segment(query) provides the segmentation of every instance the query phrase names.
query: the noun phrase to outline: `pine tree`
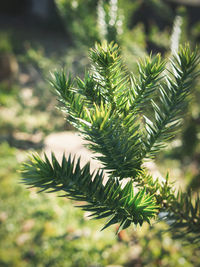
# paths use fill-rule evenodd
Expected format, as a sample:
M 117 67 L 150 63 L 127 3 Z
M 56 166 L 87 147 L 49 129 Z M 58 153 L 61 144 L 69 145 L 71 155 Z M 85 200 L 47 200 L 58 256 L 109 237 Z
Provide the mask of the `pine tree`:
M 80 158 L 63 157 L 60 164 L 53 153 L 50 161 L 45 154 L 43 160 L 37 153 L 31 156 L 29 162 L 24 163 L 22 169 L 23 181 L 26 185 L 39 188 L 43 191 L 52 192 L 62 191 L 65 197 L 75 200 L 84 202 L 81 208 L 91 213 L 91 217 L 97 219 L 104 218 L 108 219 L 103 229 L 115 223 L 119 224 L 119 231 L 126 228 L 132 224 L 141 225 L 145 222 L 150 223 L 151 219 L 165 219 L 177 234 L 185 232 L 189 238 L 195 241 L 200 241 L 200 203 L 198 195 L 194 200 L 191 192 L 180 192 L 176 193 L 167 176 L 164 182 L 153 179 L 143 165 L 145 159 L 152 158 L 165 146 L 167 141 L 173 137 L 181 123 L 182 114 L 187 102 L 187 98 L 191 91 L 193 82 L 198 74 L 196 70 L 199 60 L 197 48 L 193 53 L 188 46 L 180 47 L 179 52 L 171 59 L 171 68 L 166 71 L 165 63 L 160 56 L 149 56 L 138 64 L 139 73 L 138 78 L 128 72 L 120 56 L 120 48 L 115 44 L 105 42 L 101 44 L 96 44 L 95 48 L 90 50 L 91 69 L 85 75 L 84 79 L 67 77 L 64 71 L 55 72 L 52 76 L 51 83 L 57 95 L 62 109 L 67 116 L 67 120 L 78 130 L 84 139 L 88 141 L 88 148 L 97 154 L 96 158 L 103 164 L 103 168 L 91 173 L 90 162 L 83 167 L 80 166 Z M 107 182 L 103 182 L 105 173 L 109 176 Z M 154 110 L 148 113 L 148 117 L 146 110 Z

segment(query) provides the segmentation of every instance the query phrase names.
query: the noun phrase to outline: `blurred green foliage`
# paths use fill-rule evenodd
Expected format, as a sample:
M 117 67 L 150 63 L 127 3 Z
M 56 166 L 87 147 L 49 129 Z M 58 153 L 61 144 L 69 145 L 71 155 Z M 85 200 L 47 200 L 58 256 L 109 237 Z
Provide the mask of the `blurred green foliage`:
M 0 53 L 11 52 L 12 52 L 13 48 L 12 50 L 12 45 L 9 37 L 9 33 L 4 31 L 3 31 L 1 32 L 0 33 Z
M 64 24 L 68 34 L 69 34 L 72 41 L 77 41 L 79 45 L 80 43 L 85 44 L 91 45 L 96 41 L 98 41 L 98 32 L 96 26 L 95 28 L 96 14 L 97 0 L 89 0 L 85 1 L 81 0 L 55 0 L 56 3 L 60 13 L 64 21 Z

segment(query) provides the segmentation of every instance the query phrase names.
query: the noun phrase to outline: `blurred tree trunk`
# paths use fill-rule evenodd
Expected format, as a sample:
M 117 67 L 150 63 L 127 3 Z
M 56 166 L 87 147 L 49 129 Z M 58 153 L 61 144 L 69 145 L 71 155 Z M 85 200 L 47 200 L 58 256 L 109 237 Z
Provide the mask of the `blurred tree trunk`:
M 0 82 L 5 82 L 9 85 L 11 84 L 13 80 L 16 76 L 18 71 L 18 64 L 16 60 L 15 56 L 10 53 L 0 53 Z

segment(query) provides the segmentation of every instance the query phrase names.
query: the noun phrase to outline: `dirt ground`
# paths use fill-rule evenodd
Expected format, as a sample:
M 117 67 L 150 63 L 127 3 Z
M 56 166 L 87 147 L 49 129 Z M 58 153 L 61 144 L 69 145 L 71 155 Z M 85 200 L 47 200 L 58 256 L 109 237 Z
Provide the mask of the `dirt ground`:
M 98 169 L 102 167 L 102 166 L 97 160 L 93 159 L 94 155 L 91 151 L 90 151 L 84 146 L 88 143 L 87 142 L 83 140 L 77 132 L 73 132 L 67 131 L 65 132 L 53 133 L 46 137 L 44 144 L 45 144 L 45 148 L 44 151 L 46 152 L 49 157 L 52 151 L 53 151 L 60 162 L 61 159 L 64 152 L 67 157 L 70 153 L 73 156 L 81 157 L 81 165 L 84 166 L 89 160 L 91 164 L 91 170 L 93 171 Z M 162 181 L 164 179 L 158 170 L 156 165 L 153 161 L 149 161 L 144 164 L 145 166 L 153 176 L 154 178 L 158 178 Z
M 88 143 L 82 139 L 76 132 L 70 132 L 66 131 L 66 132 L 53 133 L 46 137 L 44 144 L 45 144 L 45 151 L 49 156 L 53 150 L 58 160 L 62 160 L 61 159 L 64 152 L 66 156 L 73 155 L 71 156 L 81 157 L 81 165 L 84 166 L 89 160 L 91 163 L 91 169 L 92 171 L 96 169 L 101 168 L 102 166 L 98 161 L 93 159 L 94 154 L 84 146 Z

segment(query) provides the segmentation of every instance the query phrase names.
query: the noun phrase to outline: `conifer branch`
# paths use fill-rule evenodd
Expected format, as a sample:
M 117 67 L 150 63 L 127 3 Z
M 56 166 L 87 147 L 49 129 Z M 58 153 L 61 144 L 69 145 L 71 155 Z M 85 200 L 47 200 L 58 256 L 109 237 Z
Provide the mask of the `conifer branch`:
M 160 85 L 160 103 L 155 103 L 152 99 L 152 106 L 155 114 L 153 121 L 146 117 L 146 123 L 145 127 L 146 131 L 146 137 L 144 140 L 145 149 L 141 156 L 142 158 L 147 157 L 153 157 L 159 150 L 165 146 L 165 142 L 172 138 L 177 130 L 177 127 L 180 126 L 181 119 L 181 115 L 186 106 L 186 98 L 191 92 L 191 88 L 194 81 L 197 75 L 196 68 L 199 63 L 199 56 L 197 52 L 197 48 L 194 52 L 191 52 L 189 46 L 184 47 L 186 48 L 180 48 L 179 53 L 175 56 L 171 62 L 172 68 L 171 77 L 167 76 L 164 83 Z
M 160 79 L 162 78 L 160 74 L 164 71 L 165 64 L 162 60 L 161 62 L 161 57 L 159 54 L 153 58 L 151 56 L 147 58 L 142 62 L 141 60 L 139 64 L 138 65 L 139 73 L 139 77 L 138 82 L 132 74 L 131 77 L 131 90 L 129 98 L 129 106 L 130 111 L 137 111 L 141 109 L 147 101 L 149 101 L 154 95 L 156 89 L 158 88 Z
M 93 76 L 96 82 L 99 86 L 101 90 L 102 98 L 104 99 L 104 103 L 111 105 L 113 109 L 120 111 L 127 101 L 130 85 L 129 77 L 128 72 L 125 67 L 120 56 L 120 51 L 118 45 L 111 42 L 109 45 L 106 41 L 101 44 L 103 45 L 96 44 L 95 49 L 90 49 L 90 57 L 92 64 L 92 70 Z
M 184 239 L 188 242 L 191 242 L 196 243 L 200 242 L 200 198 L 198 194 L 195 199 L 192 195 L 192 192 L 189 191 L 184 193 L 180 191 L 179 191 L 176 196 L 166 203 L 166 207 L 167 217 L 165 218 L 166 222 L 170 225 L 170 229 L 169 229 L 172 233 L 174 238 L 180 238 Z
M 85 119 L 84 106 L 85 106 L 87 102 L 86 103 L 80 93 L 78 95 L 74 89 L 74 80 L 73 82 L 70 75 L 67 79 L 64 71 L 61 72 L 54 72 L 50 81 L 50 83 L 54 88 L 56 94 L 58 98 L 59 103 L 61 104 L 61 108 L 64 112 L 68 114 L 68 120 L 72 125 L 73 123 L 74 127 L 79 128 L 81 125 L 79 119 Z
M 168 231 L 172 232 L 172 237 L 175 239 L 179 238 L 183 239 L 187 242 L 200 243 L 200 197 L 198 193 L 195 198 L 191 191 L 183 192 L 180 190 L 176 194 L 174 187 L 174 183 L 169 183 L 169 176 L 168 173 L 164 181 L 160 183 L 158 179 L 153 179 L 152 176 L 146 173 L 146 170 L 143 170 L 137 178 L 137 187 L 141 189 L 145 186 L 146 188 L 146 192 L 155 197 L 159 212 L 159 218 L 165 221 L 169 226 Z
M 29 162 L 23 165 L 22 174 L 24 178 L 23 182 L 27 185 L 41 188 L 41 191 L 53 192 L 64 191 L 64 196 L 79 201 L 84 201 L 88 203 L 87 205 L 81 205 L 82 209 L 91 212 L 90 216 L 96 219 L 105 218 L 109 217 L 109 220 L 103 228 L 104 229 L 109 226 L 116 223 L 120 223 L 120 229 L 125 229 L 132 223 L 142 225 L 145 220 L 150 223 L 150 219 L 156 215 L 158 206 L 156 206 L 154 196 L 146 193 L 145 188 L 136 194 L 134 194 L 132 181 L 129 181 L 123 189 L 116 178 L 110 178 L 103 186 L 103 172 L 90 173 L 90 163 L 86 164 L 82 169 L 80 166 L 80 157 L 76 162 L 74 157 L 72 160 L 70 155 L 67 161 L 63 154 L 62 164 L 59 164 L 53 153 L 50 162 L 46 155 L 43 161 L 38 155 L 34 155 L 31 157 Z
M 123 125 L 121 119 L 116 112 L 112 112 L 111 107 L 102 104 L 100 107 L 96 106 L 94 112 L 90 112 L 90 124 L 86 123 L 85 128 L 83 133 L 86 140 L 90 141 L 89 148 L 95 152 L 101 154 L 95 157 L 104 164 L 104 169 L 112 176 L 121 179 L 129 177 L 134 177 L 136 176 L 141 165 L 141 162 L 139 158 L 140 154 L 140 139 L 138 131 L 139 127 L 135 120 L 133 116 L 127 115 L 123 120 Z
M 83 80 L 79 78 L 72 80 L 70 75 L 67 79 L 64 72 L 55 72 L 51 81 L 60 102 L 69 122 L 73 124 L 85 139 L 89 141 L 89 148 L 99 155 L 95 156 L 103 165 L 103 170 L 91 174 L 89 163 L 80 168 L 80 159 L 63 158 L 60 165 L 53 154 L 51 162 L 46 156 L 44 160 L 35 154 L 28 163 L 23 164 L 23 178 L 26 185 L 37 187 L 46 192 L 64 191 L 64 196 L 75 200 L 84 201 L 88 203 L 82 206 L 83 209 L 91 212 L 91 217 L 98 218 L 110 217 L 103 229 L 115 223 L 121 224 L 119 230 L 126 228 L 132 223 L 141 225 L 144 221 L 148 222 L 159 213 L 165 212 L 168 221 L 172 220 L 172 229 L 184 229 L 185 233 L 194 236 L 195 240 L 199 240 L 200 231 L 199 212 L 200 207 L 199 198 L 193 203 L 191 194 L 180 193 L 177 195 L 169 181 L 167 176 L 165 182 L 161 183 L 149 176 L 142 166 L 143 160 L 148 157 L 153 157 L 175 133 L 180 122 L 182 112 L 186 105 L 186 98 L 190 93 L 193 82 L 197 75 L 196 68 L 199 62 L 199 57 L 197 51 L 191 52 L 189 47 L 181 48 L 179 52 L 171 62 L 172 70 L 165 78 L 161 77 L 165 65 L 159 56 L 147 59 L 139 65 L 139 76 L 138 80 L 129 74 L 122 62 L 118 46 L 113 43 L 102 43 L 90 51 L 90 58 L 92 62 L 92 67 L 85 75 Z M 144 110 L 145 105 L 151 105 L 155 116 L 147 118 L 143 129 L 139 118 Z M 103 183 L 103 172 L 110 174 L 105 185 Z M 120 183 L 123 178 L 130 178 L 123 188 Z M 135 194 L 133 190 L 134 186 L 139 191 Z M 158 92 L 160 96 L 157 102 Z

